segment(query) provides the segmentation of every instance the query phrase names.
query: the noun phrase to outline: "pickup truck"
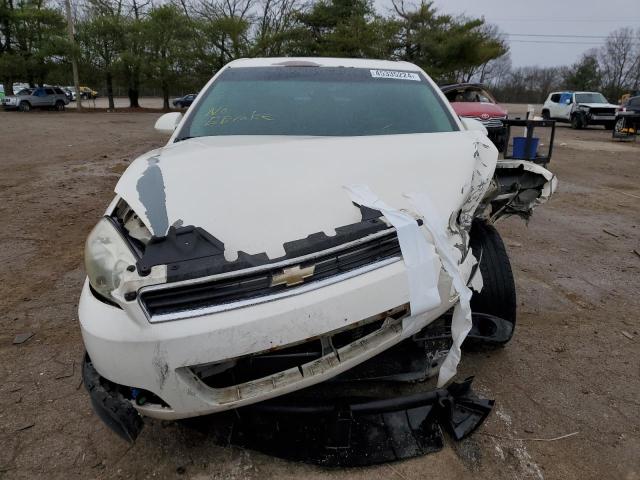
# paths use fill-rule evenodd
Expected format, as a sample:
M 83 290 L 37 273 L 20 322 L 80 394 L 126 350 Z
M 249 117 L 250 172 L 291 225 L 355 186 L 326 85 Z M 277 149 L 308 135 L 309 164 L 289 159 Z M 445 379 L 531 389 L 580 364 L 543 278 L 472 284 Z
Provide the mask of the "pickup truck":
M 554 92 L 550 93 L 543 106 L 542 113 L 543 118 L 547 120 L 550 119 L 560 122 L 565 122 L 570 123 L 572 128 L 577 129 L 585 128 L 590 125 L 602 125 L 607 129 L 613 129 L 615 121 L 615 117 L 618 106 L 610 103 L 600 92 L 581 92 L 565 91 L 563 92 Z
M 38 87 L 34 89 L 26 89 L 20 92 L 16 95 L 5 96 L 2 100 L 2 105 L 6 111 L 16 109 L 20 111 L 27 112 L 34 108 L 54 108 L 59 111 L 64 111 L 65 106 L 70 102 L 63 90 L 58 87 Z

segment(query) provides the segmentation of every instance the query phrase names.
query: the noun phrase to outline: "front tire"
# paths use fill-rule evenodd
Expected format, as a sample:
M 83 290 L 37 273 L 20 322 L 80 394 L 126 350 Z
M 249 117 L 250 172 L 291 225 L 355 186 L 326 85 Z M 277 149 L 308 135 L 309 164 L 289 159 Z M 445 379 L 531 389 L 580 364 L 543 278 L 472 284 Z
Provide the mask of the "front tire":
M 18 107 L 19 111 L 24 112 L 28 112 L 31 110 L 31 106 L 28 102 L 24 101 L 22 103 L 21 101 Z
M 624 132 L 625 128 L 625 122 L 624 118 L 620 118 L 615 122 L 612 134 L 614 138 L 617 136 L 625 136 L 626 132 Z
M 61 112 L 65 110 L 65 106 L 64 102 L 60 101 L 57 101 L 55 105 L 56 110 Z
M 472 312 L 490 314 L 501 318 L 512 324 L 513 328 L 509 340 L 512 338 L 515 328 L 517 313 L 517 304 L 515 283 L 510 262 L 504 243 L 495 227 L 476 218 L 473 223 L 470 234 L 470 246 L 475 257 L 481 261 L 479 266 L 483 281 L 483 287 L 481 292 L 474 292 L 471 301 Z
M 542 116 L 543 120 L 550 120 L 550 114 L 549 110 L 543 110 L 542 112 Z
M 572 116 L 571 121 L 571 127 L 574 129 L 583 129 L 584 127 L 583 121 L 581 117 L 581 116 L 576 114 Z

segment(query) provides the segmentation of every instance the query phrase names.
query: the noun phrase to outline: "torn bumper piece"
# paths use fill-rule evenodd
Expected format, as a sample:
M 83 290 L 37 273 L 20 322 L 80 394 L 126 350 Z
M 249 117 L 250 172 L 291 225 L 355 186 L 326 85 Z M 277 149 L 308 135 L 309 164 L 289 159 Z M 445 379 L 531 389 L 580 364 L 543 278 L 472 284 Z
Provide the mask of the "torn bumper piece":
M 210 421 L 216 423 L 215 428 L 221 441 L 248 448 L 282 458 L 330 466 L 363 466 L 409 458 L 438 451 L 444 447 L 443 428 L 456 440 L 461 440 L 477 429 L 491 412 L 494 401 L 480 398 L 472 391 L 472 377 L 460 383 L 454 383 L 445 388 L 382 399 L 350 397 L 309 401 L 308 396 L 301 398 L 298 392 L 279 398 L 209 417 Z M 83 380 L 91 399 L 92 407 L 105 424 L 119 436 L 129 442 L 134 442 L 144 426 L 142 419 L 129 400 L 122 396 L 121 387 L 102 378 L 94 368 L 89 357 L 85 355 L 83 367 Z M 201 417 L 190 421 L 201 427 L 205 420 Z
M 494 401 L 478 398 L 471 388 L 472 377 L 460 383 L 454 383 L 446 388 L 383 399 L 342 398 L 318 403 L 305 403 L 294 394 L 240 409 L 231 426 L 230 443 L 282 458 L 331 466 L 363 466 L 404 459 L 438 451 L 444 446 L 442 430 L 448 431 L 455 440 L 463 439 L 481 425 L 492 409 Z
M 112 383 L 101 377 L 94 367 L 89 357 L 86 353 L 83 360 L 82 375 L 83 383 L 90 396 L 92 408 L 101 420 L 113 431 L 124 440 L 133 443 L 142 430 L 144 424 L 142 419 L 130 401 L 123 396 L 120 386 Z

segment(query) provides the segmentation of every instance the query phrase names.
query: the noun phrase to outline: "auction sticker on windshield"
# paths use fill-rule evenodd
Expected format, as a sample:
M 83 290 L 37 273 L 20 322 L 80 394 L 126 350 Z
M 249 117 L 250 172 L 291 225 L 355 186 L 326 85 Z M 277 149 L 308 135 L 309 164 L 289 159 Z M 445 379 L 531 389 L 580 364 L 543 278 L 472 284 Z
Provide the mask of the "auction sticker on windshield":
M 374 70 L 370 70 L 372 77 L 377 78 L 385 78 L 406 80 L 419 81 L 421 80 L 419 75 L 416 73 L 398 71 L 386 70 Z

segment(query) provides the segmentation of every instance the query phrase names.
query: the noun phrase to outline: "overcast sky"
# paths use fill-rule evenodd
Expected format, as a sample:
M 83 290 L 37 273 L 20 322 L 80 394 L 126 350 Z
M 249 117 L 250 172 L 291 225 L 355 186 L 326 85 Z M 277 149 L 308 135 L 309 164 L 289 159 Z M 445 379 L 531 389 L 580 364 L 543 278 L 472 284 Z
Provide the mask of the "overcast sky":
M 640 28 L 640 0 L 435 0 L 434 4 L 440 12 L 454 14 L 465 14 L 475 17 L 484 16 L 487 22 L 495 24 L 506 34 L 518 34 L 508 37 L 513 66 L 533 65 L 548 66 L 566 65 L 573 63 L 588 49 L 602 45 L 605 36 L 612 31 L 621 27 Z M 388 13 L 391 6 L 391 0 L 376 0 L 376 4 L 381 13 Z M 542 35 L 540 36 L 524 36 L 524 34 Z M 592 36 L 601 38 L 587 38 L 583 36 Z M 412 0 L 405 0 L 407 6 Z

